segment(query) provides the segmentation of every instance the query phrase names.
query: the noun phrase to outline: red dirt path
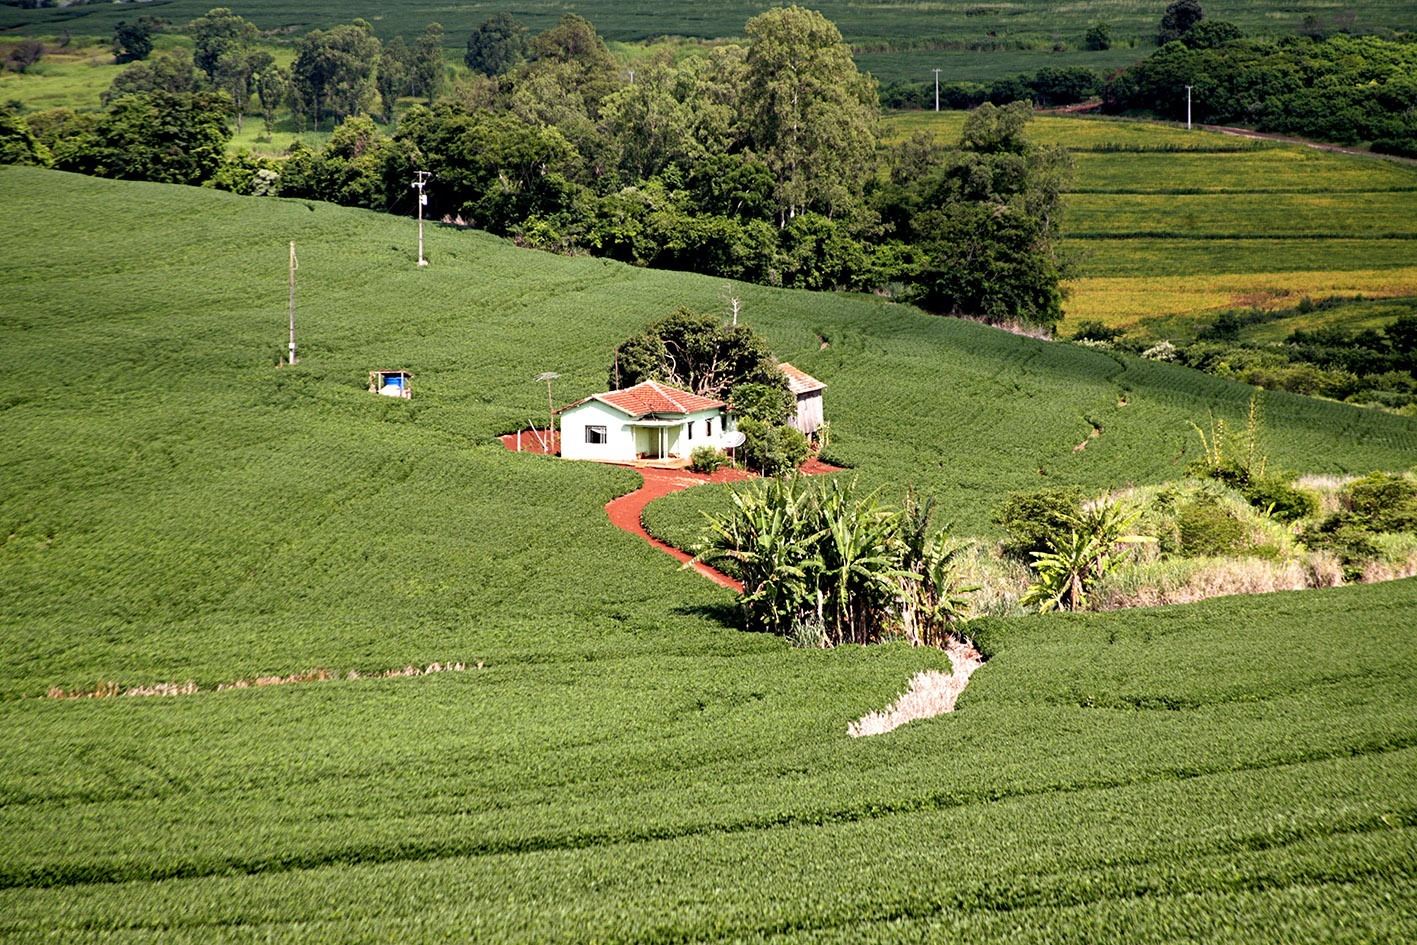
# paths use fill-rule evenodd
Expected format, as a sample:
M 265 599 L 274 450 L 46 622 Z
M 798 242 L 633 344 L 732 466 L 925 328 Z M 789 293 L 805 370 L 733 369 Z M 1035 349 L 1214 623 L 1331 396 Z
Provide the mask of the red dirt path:
M 742 469 L 725 467 L 710 475 L 697 474 L 687 469 L 674 469 L 646 466 L 631 466 L 645 480 L 640 488 L 610 501 L 605 507 L 610 521 L 618 528 L 642 538 L 652 546 L 685 563 L 693 559 L 690 554 L 653 537 L 645 530 L 642 520 L 643 510 L 651 501 L 681 490 L 708 483 L 724 483 L 756 478 L 754 474 Z M 723 587 L 741 593 L 743 589 L 742 583 L 702 563 L 693 564 L 694 570 Z M 523 431 L 521 435 L 521 451 L 554 454 L 556 449 L 546 450 L 534 434 Z M 841 471 L 838 467 L 828 465 L 813 457 L 802 466 L 803 475 L 815 475 Z M 518 450 L 518 434 L 501 435 L 500 440 L 510 450 Z

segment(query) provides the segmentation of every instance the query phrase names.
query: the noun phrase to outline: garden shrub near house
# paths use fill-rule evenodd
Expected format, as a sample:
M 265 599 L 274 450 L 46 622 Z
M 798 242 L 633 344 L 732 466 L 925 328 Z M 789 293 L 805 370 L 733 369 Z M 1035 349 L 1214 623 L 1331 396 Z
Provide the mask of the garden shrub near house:
M 797 469 L 807 458 L 810 452 L 809 444 L 804 434 L 794 428 L 783 425 L 774 425 L 751 419 L 738 420 L 737 429 L 745 438 L 744 443 L 738 449 L 738 455 L 747 467 L 768 476 L 776 477 L 785 475 Z
M 702 474 L 712 474 L 728 463 L 728 458 L 724 452 L 712 446 L 704 445 L 693 448 L 690 455 L 690 469 L 694 472 Z

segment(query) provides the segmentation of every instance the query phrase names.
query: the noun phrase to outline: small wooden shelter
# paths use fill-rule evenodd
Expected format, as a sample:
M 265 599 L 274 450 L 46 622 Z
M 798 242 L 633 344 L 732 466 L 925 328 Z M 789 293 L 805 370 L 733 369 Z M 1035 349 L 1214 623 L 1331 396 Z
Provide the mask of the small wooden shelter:
M 383 395 L 411 399 L 411 381 L 412 375 L 406 371 L 371 371 L 369 377 L 369 391 Z
M 796 399 L 796 415 L 787 422 L 805 435 L 811 436 L 816 433 L 824 421 L 823 393 L 826 385 L 817 379 L 787 363 L 778 365 L 788 379 L 789 386 Z

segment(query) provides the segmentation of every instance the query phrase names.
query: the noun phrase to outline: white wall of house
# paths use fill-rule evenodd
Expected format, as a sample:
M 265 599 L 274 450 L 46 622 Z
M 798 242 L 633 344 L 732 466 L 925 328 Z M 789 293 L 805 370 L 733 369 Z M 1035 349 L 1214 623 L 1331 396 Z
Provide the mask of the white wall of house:
M 597 400 L 591 400 L 566 410 L 560 415 L 562 458 L 620 462 L 631 462 L 642 454 L 657 455 L 661 444 L 667 444 L 666 458 L 688 458 L 694 448 L 705 445 L 719 447 L 725 432 L 734 428 L 732 422 L 720 408 L 690 413 L 683 421 L 665 428 L 635 425 L 628 416 Z M 605 442 L 590 442 L 603 438 Z
M 630 417 L 596 400 L 590 400 L 566 410 L 560 415 L 561 433 L 561 454 L 563 458 L 626 462 L 635 458 L 636 448 L 635 429 L 630 426 Z M 595 428 L 595 434 L 588 437 L 587 428 Z M 600 437 L 604 433 L 604 442 L 589 442 Z

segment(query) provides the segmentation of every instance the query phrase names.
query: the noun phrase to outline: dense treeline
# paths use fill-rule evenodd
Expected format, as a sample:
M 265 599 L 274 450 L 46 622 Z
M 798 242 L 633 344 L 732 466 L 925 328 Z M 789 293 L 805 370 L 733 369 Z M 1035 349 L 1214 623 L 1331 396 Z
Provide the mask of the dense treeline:
M 1248 125 L 1262 131 L 1311 137 L 1344 144 L 1381 143 L 1381 149 L 1417 156 L 1417 36 L 1394 40 L 1340 34 L 1326 39 L 1295 35 L 1276 40 L 1237 36 L 1213 45 L 1188 44 L 1184 39 L 1164 45 L 1152 56 L 1106 83 L 1102 91 L 1109 111 L 1146 110 L 1167 118 L 1185 119 L 1187 85 L 1192 86 L 1192 116 L 1197 122 Z
M 409 184 L 416 169 L 432 172 L 426 214 L 513 237 L 524 245 L 797 288 L 889 291 L 939 311 L 1051 326 L 1060 313 L 1057 205 L 1069 163 L 1061 151 L 1031 147 L 1023 133 L 1031 110 L 1026 103 L 983 106 L 972 117 L 957 149 L 923 137 L 892 149 L 878 139 L 880 104 L 875 82 L 857 70 L 837 28 L 816 12 L 788 6 L 749 20 L 743 44 L 719 45 L 677 62 L 667 53 L 626 69 L 586 20 L 571 14 L 535 36 L 504 14 L 491 18 L 468 39 L 465 72 L 452 76 L 437 54 L 442 29 L 435 24 L 410 48 L 399 38 L 383 44 L 364 21 L 302 36 L 289 71 L 254 45 L 255 28 L 221 7 L 188 25 L 195 46 L 136 61 L 112 84 L 101 116 L 63 110 L 3 119 L 6 159 L 98 174 L 202 184 L 249 194 L 280 194 L 412 215 L 416 206 Z M 222 130 L 255 102 L 269 125 L 278 105 L 287 105 L 299 127 L 334 129 L 324 147 L 294 146 L 281 161 L 238 153 L 225 161 L 206 160 L 229 140 Z M 167 115 L 152 151 L 168 154 L 183 135 L 201 144 L 185 173 L 169 172 L 156 158 L 120 166 L 104 158 L 136 124 L 129 115 Z M 375 122 L 412 96 L 390 131 Z
M 1105 112 L 1148 114 L 1174 120 L 1186 120 L 1187 86 L 1191 87 L 1191 118 L 1197 123 L 1242 125 L 1266 132 L 1294 135 L 1345 144 L 1371 144 L 1376 151 L 1417 157 L 1417 34 L 1386 37 L 1310 32 L 1277 37 L 1248 37 L 1234 24 L 1201 18 L 1163 28 L 1162 35 L 1172 37 L 1147 58 L 1110 76 L 1083 67 L 1046 67 L 1033 74 L 1008 77 L 986 84 L 942 81 L 938 91 L 940 108 L 962 109 L 1026 99 L 1041 107 L 1065 106 L 1099 98 Z M 934 108 L 936 92 L 933 83 L 893 83 L 882 90 L 882 101 L 888 108 Z

